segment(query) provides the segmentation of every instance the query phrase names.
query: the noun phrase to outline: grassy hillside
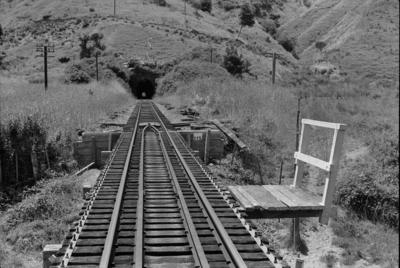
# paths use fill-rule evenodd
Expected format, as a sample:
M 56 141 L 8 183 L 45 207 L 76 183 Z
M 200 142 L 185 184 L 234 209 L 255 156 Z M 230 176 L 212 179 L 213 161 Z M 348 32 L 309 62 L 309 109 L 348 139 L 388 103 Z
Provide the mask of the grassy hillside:
M 306 64 L 311 64 L 317 58 L 323 58 L 337 66 L 342 71 L 346 73 L 348 78 L 353 81 L 365 80 L 369 82 L 380 83 L 389 86 L 395 86 L 397 81 L 399 54 L 399 26 L 398 22 L 399 8 L 399 1 L 391 0 L 368 1 L 360 0 L 349 1 L 345 0 L 326 0 L 316 3 L 299 17 L 288 22 L 279 29 L 279 38 L 286 36 L 294 39 L 296 52 Z M 315 46 L 316 41 L 322 41 L 326 44 L 321 53 Z

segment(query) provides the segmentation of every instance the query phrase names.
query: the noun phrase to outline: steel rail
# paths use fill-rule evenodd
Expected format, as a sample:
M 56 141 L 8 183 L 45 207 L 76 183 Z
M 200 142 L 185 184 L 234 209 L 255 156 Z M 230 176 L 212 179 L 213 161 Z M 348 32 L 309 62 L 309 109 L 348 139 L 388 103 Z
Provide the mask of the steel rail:
M 222 224 L 208 200 L 197 181 L 195 177 L 190 170 L 188 165 L 183 157 L 169 132 L 164 123 L 161 119 L 158 113 L 155 108 L 152 102 L 152 107 L 156 114 L 160 122 L 172 144 L 183 166 L 193 185 L 196 192 L 199 196 L 200 200 L 203 204 L 215 227 L 224 245 L 236 267 L 242 268 L 246 268 L 247 266 L 238 251 Z
M 143 268 L 143 254 L 144 218 L 144 144 L 145 142 L 144 137 L 146 129 L 150 126 L 146 126 L 142 132 L 141 143 L 140 156 L 138 186 L 138 198 L 136 212 L 136 229 L 135 238 L 134 261 L 134 267 L 139 268 Z
M 184 219 L 189 230 L 188 232 L 190 241 L 194 248 L 193 249 L 195 259 L 199 267 L 206 268 L 210 267 L 202 245 L 196 230 L 196 228 L 191 218 L 189 210 L 180 186 L 175 172 L 167 152 L 167 150 L 163 140 L 158 129 L 156 132 L 160 138 L 162 151 L 164 155 L 170 176 L 175 187 L 177 192 L 183 213 Z
M 121 206 L 123 194 L 125 188 L 125 184 L 130 163 L 132 153 L 140 116 L 141 106 L 141 102 L 140 104 L 138 114 L 136 120 L 135 127 L 132 133 L 132 136 L 127 155 L 123 170 L 121 177 L 121 182 L 120 182 L 112 215 L 110 224 L 104 246 L 99 266 L 101 268 L 108 268 L 112 251 L 114 240 L 115 235 Z
M 104 170 L 101 174 L 101 178 L 96 184 L 93 188 L 94 189 L 88 205 L 87 206 L 75 230 L 72 234 L 72 238 L 67 250 L 66 251 L 64 255 L 63 259 L 59 265 L 56 267 L 67 267 L 69 262 L 70 257 L 76 245 L 81 232 L 90 213 L 90 209 L 94 201 L 101 186 L 110 167 L 110 165 L 114 159 L 119 148 L 122 142 L 122 139 L 120 139 L 115 146 L 115 148 L 112 153 L 108 164 Z

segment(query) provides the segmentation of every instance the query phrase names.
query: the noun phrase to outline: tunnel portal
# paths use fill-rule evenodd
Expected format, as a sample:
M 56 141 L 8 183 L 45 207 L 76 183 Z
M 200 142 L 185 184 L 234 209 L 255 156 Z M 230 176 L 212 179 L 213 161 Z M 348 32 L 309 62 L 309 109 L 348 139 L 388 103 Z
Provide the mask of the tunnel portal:
M 132 94 L 138 99 L 152 99 L 155 94 L 156 90 L 156 84 L 154 80 L 155 79 L 147 78 L 143 78 L 141 79 L 132 79 L 129 84 L 131 89 Z

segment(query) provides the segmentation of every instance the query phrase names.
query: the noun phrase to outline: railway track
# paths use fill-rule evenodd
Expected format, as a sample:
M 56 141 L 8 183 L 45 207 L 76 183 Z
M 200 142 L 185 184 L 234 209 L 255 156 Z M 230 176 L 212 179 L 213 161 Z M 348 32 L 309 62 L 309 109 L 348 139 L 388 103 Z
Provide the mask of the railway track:
M 173 131 L 173 127 L 153 103 L 143 101 L 138 104 L 128 121 L 107 166 L 98 180 L 91 194 L 80 214 L 81 218 L 70 231 L 57 255 L 52 267 L 188 267 L 275 267 L 260 248 L 210 179 L 205 169 L 186 146 L 178 133 Z

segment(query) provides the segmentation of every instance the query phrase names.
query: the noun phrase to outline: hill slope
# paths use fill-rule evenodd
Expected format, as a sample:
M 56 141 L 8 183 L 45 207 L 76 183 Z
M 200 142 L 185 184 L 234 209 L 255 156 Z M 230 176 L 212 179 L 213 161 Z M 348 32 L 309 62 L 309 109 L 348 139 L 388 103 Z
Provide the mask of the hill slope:
M 338 67 L 349 75 L 352 80 L 379 80 L 386 84 L 397 81 L 399 53 L 399 26 L 398 22 L 399 8 L 399 2 L 395 0 L 324 0 L 317 2 L 308 10 L 298 17 L 288 22 L 279 29 L 279 37 L 287 36 L 296 39 L 296 52 L 304 62 L 309 64 L 318 57 L 324 58 Z M 322 52 L 323 55 L 318 55 L 319 51 L 315 47 L 316 41 L 323 41 L 326 45 Z

